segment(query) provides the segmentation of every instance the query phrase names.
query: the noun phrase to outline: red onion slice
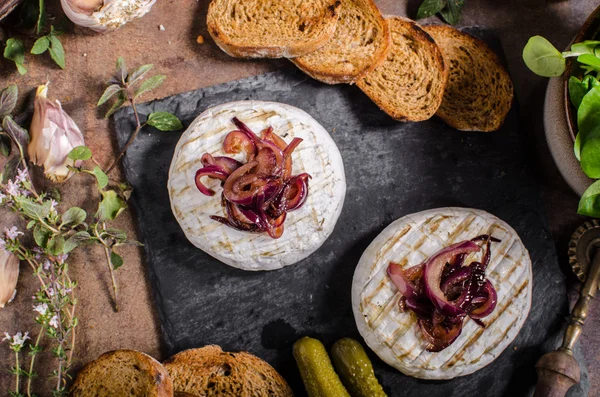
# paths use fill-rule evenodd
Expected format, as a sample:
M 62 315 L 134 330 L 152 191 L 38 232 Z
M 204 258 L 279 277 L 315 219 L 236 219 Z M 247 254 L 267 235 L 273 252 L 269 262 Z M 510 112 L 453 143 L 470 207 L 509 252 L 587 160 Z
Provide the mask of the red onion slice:
M 226 153 L 234 154 L 241 153 L 241 152 L 245 153 L 248 159 L 256 154 L 257 148 L 255 141 L 249 138 L 248 135 L 241 131 L 236 130 L 229 133 L 224 140 L 223 149 Z
M 196 172 L 195 179 L 195 183 L 198 189 L 204 194 L 212 197 L 215 193 L 213 190 L 207 187 L 202 183 L 201 178 L 205 176 L 216 178 L 226 182 L 228 174 L 218 167 L 211 165 L 200 169 Z
M 425 265 L 423 278 L 425 285 L 425 290 L 427 295 L 432 302 L 441 313 L 448 316 L 460 316 L 466 314 L 463 309 L 447 299 L 441 288 L 441 281 L 443 270 L 447 263 L 453 259 L 456 255 L 479 251 L 480 247 L 473 242 L 468 241 L 457 243 L 443 249 L 426 261 Z
M 491 314 L 494 310 L 497 304 L 497 293 L 495 289 L 489 280 L 486 280 L 484 285 L 483 290 L 487 296 L 484 302 L 469 312 L 469 317 L 476 319 L 480 319 L 486 317 Z M 473 299 L 472 303 L 475 303 L 475 299 Z
M 393 283 L 401 294 L 409 300 L 416 301 L 419 297 L 416 286 L 408 279 L 403 271 L 402 267 L 398 263 L 390 262 L 387 268 L 387 273 Z
M 286 197 L 287 203 L 287 210 L 292 211 L 301 208 L 304 204 L 308 196 L 308 180 L 312 177 L 308 174 L 304 173 L 299 175 L 294 179 L 290 180 L 290 188 L 288 192 Z
M 418 319 L 418 325 L 429 344 L 426 351 L 434 352 L 438 352 L 444 349 L 453 343 L 460 335 L 462 331 L 462 321 L 457 322 L 448 326 L 444 326 L 444 324 L 436 324 L 435 326 L 431 320 Z

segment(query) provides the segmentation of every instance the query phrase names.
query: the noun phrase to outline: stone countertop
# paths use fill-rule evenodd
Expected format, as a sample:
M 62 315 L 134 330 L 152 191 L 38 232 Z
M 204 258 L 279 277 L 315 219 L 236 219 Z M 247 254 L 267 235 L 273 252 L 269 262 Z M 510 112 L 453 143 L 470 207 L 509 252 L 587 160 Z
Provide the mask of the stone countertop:
M 149 100 L 274 70 L 287 64 L 285 60 L 240 60 L 231 58 L 219 50 L 207 33 L 205 21 L 208 0 L 158 0 L 150 13 L 142 19 L 127 25 L 119 31 L 104 35 L 98 35 L 79 28 L 71 29 L 61 37 L 67 56 L 67 66 L 64 72 L 55 66 L 47 54 L 35 57 L 27 56 L 26 65 L 30 72 L 20 77 L 9 62 L 0 59 L 0 86 L 17 83 L 24 99 L 24 107 L 30 102 L 36 86 L 50 80 L 50 97 L 60 99 L 67 111 L 84 131 L 86 141 L 100 164 L 108 164 L 116 154 L 113 123 L 104 119 L 95 106 L 114 67 L 117 56 L 122 55 L 131 67 L 153 62 L 156 73 L 167 74 L 167 81 L 150 95 L 146 94 L 142 100 Z M 551 229 L 564 270 L 573 284 L 573 296 L 577 284 L 568 267 L 566 259 L 567 244 L 572 231 L 585 220 L 576 214 L 578 199 L 562 179 L 551 158 L 544 138 L 542 116 L 546 80 L 530 73 L 521 61 L 522 49 L 530 36 L 538 34 L 545 36 L 559 48 L 565 47 L 599 2 L 588 0 L 551 1 L 539 0 L 467 0 L 460 25 L 480 25 L 494 30 L 501 39 L 520 105 L 521 123 L 537 179 L 540 185 Z M 78 314 L 80 320 L 74 370 L 106 351 L 121 348 L 138 349 L 163 360 L 160 333 L 145 272 L 142 249 L 134 248 L 120 249 L 126 265 L 117 272 L 120 289 L 120 313 L 112 312 L 110 292 L 110 279 L 102 251 L 98 248 L 83 248 L 71 257 L 72 271 L 79 284 L 77 294 L 79 299 Z M 30 331 L 37 334 L 32 318 L 30 297 L 36 287 L 28 269 L 23 266 L 15 302 L 0 312 L 0 332 Z M 591 379 L 592 396 L 600 395 L 600 333 L 594 332 L 600 325 L 600 304 L 595 304 L 591 312 L 582 339 Z M 92 212 L 96 201 L 91 189 L 90 181 L 75 177 L 60 187 L 64 205 L 78 205 Z M 377 0 L 383 14 L 415 16 L 420 0 Z M 125 228 L 132 237 L 138 232 L 128 212 L 115 226 Z M 0 368 L 9 368 L 13 363 L 7 347 L 0 346 Z M 53 368 L 51 360 L 42 360 L 38 369 L 40 383 Z M 0 375 L 0 391 L 12 387 L 13 377 L 2 371 Z M 0 227 L 9 226 L 15 219 L 3 212 L 0 216 Z M 50 11 L 57 16 L 62 16 L 57 0 L 51 0 Z M 204 37 L 203 45 L 196 42 L 199 35 Z M 26 47 L 31 47 L 33 41 L 26 41 Z

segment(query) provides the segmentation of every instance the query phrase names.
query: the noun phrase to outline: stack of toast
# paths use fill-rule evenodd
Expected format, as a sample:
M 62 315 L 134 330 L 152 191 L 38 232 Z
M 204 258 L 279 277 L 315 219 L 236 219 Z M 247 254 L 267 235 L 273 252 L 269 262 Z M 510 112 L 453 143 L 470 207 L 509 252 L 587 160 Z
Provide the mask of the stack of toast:
M 207 18 L 208 31 L 220 48 L 231 56 L 247 58 L 287 58 L 312 78 L 328 84 L 355 84 L 385 112 L 398 121 L 423 121 L 436 115 L 456 129 L 467 131 L 494 131 L 500 128 L 512 104 L 513 88 L 510 77 L 497 55 L 482 41 L 449 26 L 434 25 L 422 27 L 409 19 L 393 16 L 384 17 L 372 0 L 212 0 L 209 6 Z

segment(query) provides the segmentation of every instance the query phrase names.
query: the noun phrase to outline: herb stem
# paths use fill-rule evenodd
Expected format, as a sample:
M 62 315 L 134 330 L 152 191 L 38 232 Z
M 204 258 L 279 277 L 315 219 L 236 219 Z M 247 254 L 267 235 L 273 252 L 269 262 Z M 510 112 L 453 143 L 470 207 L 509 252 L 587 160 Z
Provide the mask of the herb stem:
M 110 250 L 107 242 L 102 238 L 98 232 L 97 228 L 95 228 L 94 232 L 96 236 L 100 242 L 104 247 L 105 254 L 109 271 L 111 277 L 114 297 L 114 311 L 119 313 L 118 294 L 118 288 L 114 273 L 113 266 L 111 260 Z M 104 221 L 102 224 L 103 229 L 106 229 L 106 224 Z
M 15 351 L 15 369 L 16 379 L 15 394 L 19 396 L 20 384 L 20 370 L 21 372 L 19 361 L 19 351 Z
M 128 94 L 126 94 L 129 101 L 133 110 L 137 125 L 135 130 L 124 147 L 119 154 L 112 164 L 105 173 L 108 175 L 114 168 L 118 163 L 124 155 L 130 146 L 135 140 L 142 128 L 142 126 L 136 104 L 135 103 L 135 99 Z
M 27 382 L 27 395 L 28 397 L 32 397 L 31 388 L 33 376 L 33 372 L 36 355 L 37 355 L 40 341 L 43 334 L 44 328 L 42 325 L 41 328 L 35 343 L 31 356 L 32 356 L 30 364 L 28 381 Z

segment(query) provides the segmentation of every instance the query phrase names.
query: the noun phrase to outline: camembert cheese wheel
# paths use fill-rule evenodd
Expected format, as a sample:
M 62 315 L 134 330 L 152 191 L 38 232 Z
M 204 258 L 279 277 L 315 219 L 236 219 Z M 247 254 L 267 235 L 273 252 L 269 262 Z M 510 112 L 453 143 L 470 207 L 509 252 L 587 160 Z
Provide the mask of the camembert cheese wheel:
M 339 150 L 327 131 L 307 113 L 297 108 L 280 103 L 256 101 L 240 101 L 222 104 L 208 109 L 199 116 L 182 135 L 176 147 L 169 174 L 168 187 L 172 210 L 186 236 L 192 244 L 224 263 L 245 270 L 273 270 L 296 263 L 307 257 L 319 248 L 331 234 L 343 207 L 346 189 L 346 183 L 343 163 Z M 213 196 L 206 196 L 197 189 L 195 183 L 195 172 L 202 167 L 201 157 L 205 152 L 217 156 L 230 156 L 245 163 L 244 153 L 233 156 L 222 151 L 223 143 L 228 133 L 237 129 L 232 122 L 232 117 L 236 117 L 257 134 L 269 126 L 273 127 L 273 132 L 289 143 L 295 136 L 304 139 L 292 154 L 293 174 L 307 173 L 311 175 L 307 200 L 302 207 L 287 214 L 282 237 L 274 240 L 265 233 L 257 234 L 236 230 L 211 219 L 210 215 L 226 216 L 222 205 L 220 181 L 204 177 L 207 186 L 217 193 Z
M 529 254 L 517 234 L 507 223 L 484 211 L 460 208 L 441 208 L 408 215 L 390 224 L 370 245 L 363 254 L 355 271 L 352 289 L 352 304 L 357 327 L 368 345 L 382 360 L 407 375 L 424 379 L 448 379 L 473 373 L 492 362 L 514 339 L 525 322 L 531 306 L 532 286 L 532 269 Z M 391 260 L 406 268 L 420 264 L 443 248 L 458 242 L 471 239 L 483 234 L 488 234 L 502 241 L 491 245 L 491 261 L 486 271 L 486 275 L 496 289 L 498 296 L 497 306 L 489 316 L 482 319 L 485 329 L 467 317 L 461 334 L 450 346 L 439 352 L 426 351 L 427 344 L 419 329 L 416 316 L 413 312 L 400 310 L 399 300 L 402 296 L 387 275 L 386 270 Z

